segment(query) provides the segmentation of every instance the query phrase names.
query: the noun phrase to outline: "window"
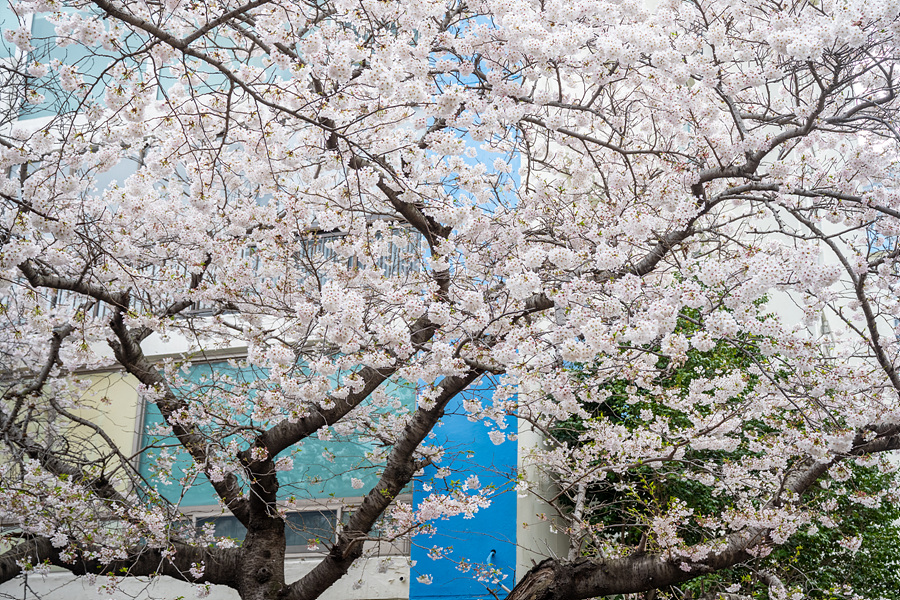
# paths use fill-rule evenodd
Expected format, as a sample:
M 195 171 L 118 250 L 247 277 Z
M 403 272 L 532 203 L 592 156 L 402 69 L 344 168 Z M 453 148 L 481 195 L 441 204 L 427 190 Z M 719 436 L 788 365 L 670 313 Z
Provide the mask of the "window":
M 288 553 L 327 551 L 327 547 L 336 541 L 338 517 L 338 510 L 324 509 L 288 513 L 286 519 L 286 549 Z M 214 534 L 218 537 L 226 537 L 239 541 L 243 541 L 246 535 L 246 529 L 233 515 L 209 517 L 198 517 L 195 522 L 198 528 L 211 523 L 214 527 Z
M 324 553 L 329 551 L 331 545 L 336 542 L 340 529 L 346 526 L 356 505 L 363 498 L 344 498 L 342 502 L 350 502 L 354 504 L 341 504 L 331 501 L 325 506 L 288 512 L 286 516 L 286 550 L 288 554 L 307 553 Z M 214 536 L 232 539 L 239 543 L 245 539 L 246 529 L 233 515 L 195 513 L 194 522 L 197 529 L 212 523 Z M 403 537 L 389 541 L 366 541 L 365 548 L 381 555 L 408 555 L 410 551 L 409 538 Z M 382 534 L 382 530 L 388 517 L 383 516 L 371 531 L 370 536 L 377 537 Z M 411 502 L 411 497 L 406 493 L 397 498 L 397 502 Z

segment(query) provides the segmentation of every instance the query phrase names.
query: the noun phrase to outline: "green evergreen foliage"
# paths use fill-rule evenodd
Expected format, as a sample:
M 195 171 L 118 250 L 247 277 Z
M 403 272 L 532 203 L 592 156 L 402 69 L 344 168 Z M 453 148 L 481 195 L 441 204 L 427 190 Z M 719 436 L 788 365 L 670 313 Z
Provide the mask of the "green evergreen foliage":
M 732 583 L 740 581 L 754 585 L 754 598 L 773 598 L 759 573 L 773 573 L 784 585 L 790 598 L 821 600 L 852 598 L 900 600 L 900 503 L 873 501 L 879 490 L 897 489 L 897 475 L 848 461 L 849 479 L 839 483 L 827 478 L 811 489 L 803 500 L 808 507 L 836 501 L 840 518 L 832 527 L 808 526 L 764 557 L 664 590 L 654 598 L 715 598 L 726 589 Z M 696 544 L 712 538 L 702 525 L 703 517 L 732 508 L 733 497 L 715 494 L 708 486 L 685 476 L 689 464 L 699 461 L 733 462 L 750 451 L 743 442 L 734 452 L 714 451 L 687 451 L 681 461 L 636 466 L 621 473 L 610 473 L 605 480 L 586 489 L 583 519 L 603 531 L 603 536 L 619 543 L 654 550 L 654 539 L 647 537 L 650 521 L 667 510 L 674 499 L 684 502 L 694 515 L 678 532 L 687 544 Z M 736 370 L 743 372 L 749 394 L 758 380 L 751 367 L 758 361 L 773 360 L 762 356 L 753 340 L 745 337 L 736 343 L 719 341 L 710 351 L 689 350 L 683 364 L 674 364 L 669 357 L 661 356 L 657 365 L 661 373 L 654 383 L 663 390 L 686 390 L 698 377 L 712 377 Z M 600 402 L 582 402 L 592 419 L 606 419 L 632 430 L 645 423 L 646 411 L 667 417 L 671 423 L 687 425 L 687 418 L 657 400 L 651 390 L 634 388 L 632 382 L 617 378 L 604 384 Z M 553 432 L 556 441 L 573 447 L 590 442 L 579 438 L 586 430 L 584 418 L 574 417 L 557 425 Z M 680 319 L 678 331 L 689 335 L 698 330 L 693 314 Z M 588 540 L 582 546 L 581 553 L 588 556 L 604 551 Z M 839 544 L 842 540 L 860 538 L 861 545 L 855 552 Z M 585 381 L 593 375 L 591 365 L 571 365 L 571 369 L 583 372 Z M 768 433 L 763 422 L 750 422 L 762 434 Z M 740 397 L 732 401 L 739 406 Z

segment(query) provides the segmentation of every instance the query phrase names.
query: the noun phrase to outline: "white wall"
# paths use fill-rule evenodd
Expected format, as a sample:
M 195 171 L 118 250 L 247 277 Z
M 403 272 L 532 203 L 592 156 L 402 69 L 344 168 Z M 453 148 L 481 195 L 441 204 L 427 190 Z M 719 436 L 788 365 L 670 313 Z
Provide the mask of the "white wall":
M 26 600 L 41 598 L 48 600 L 96 600 L 108 598 L 118 600 L 129 598 L 140 600 L 175 600 L 181 598 L 188 600 L 198 597 L 196 589 L 192 585 L 161 577 L 152 581 L 145 578 L 130 578 L 122 580 L 119 589 L 111 591 L 102 589 L 109 579 L 99 576 L 93 586 L 85 577 L 77 578 L 64 571 L 56 571 L 44 576 L 32 575 L 27 578 L 21 576 L 0 586 L 0 597 L 10 597 Z M 321 600 L 396 600 L 408 598 L 410 569 L 408 557 L 388 556 L 359 560 L 344 577 L 321 596 Z M 289 560 L 286 565 L 286 578 L 288 582 L 295 581 L 311 570 L 322 559 L 309 557 Z M 237 592 L 224 586 L 212 586 L 209 598 L 216 600 L 240 600 Z

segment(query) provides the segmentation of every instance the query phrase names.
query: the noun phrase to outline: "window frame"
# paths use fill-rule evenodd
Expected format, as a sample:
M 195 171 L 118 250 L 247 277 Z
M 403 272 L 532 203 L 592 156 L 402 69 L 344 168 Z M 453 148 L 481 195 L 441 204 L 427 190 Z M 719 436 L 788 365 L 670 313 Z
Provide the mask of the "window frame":
M 286 546 L 286 557 L 321 557 L 327 555 L 330 549 L 329 545 L 336 543 L 339 535 L 353 511 L 359 507 L 365 497 L 360 496 L 330 499 L 319 501 L 313 500 L 288 503 L 279 502 L 278 507 L 288 514 L 312 513 L 317 514 L 334 513 L 334 532 L 330 539 L 322 540 L 326 544 L 320 544 L 316 549 L 310 550 L 308 546 L 294 544 Z M 408 535 L 398 539 L 380 541 L 374 540 L 366 541 L 363 546 L 365 552 L 373 552 L 379 556 L 410 556 L 411 544 Z M 185 518 L 190 520 L 198 531 L 203 521 L 222 518 L 237 519 L 231 513 L 216 505 L 182 507 L 181 511 Z M 401 494 L 394 501 L 412 503 L 412 494 Z M 235 540 L 239 546 L 241 540 Z M 291 527 L 288 522 L 285 527 Z

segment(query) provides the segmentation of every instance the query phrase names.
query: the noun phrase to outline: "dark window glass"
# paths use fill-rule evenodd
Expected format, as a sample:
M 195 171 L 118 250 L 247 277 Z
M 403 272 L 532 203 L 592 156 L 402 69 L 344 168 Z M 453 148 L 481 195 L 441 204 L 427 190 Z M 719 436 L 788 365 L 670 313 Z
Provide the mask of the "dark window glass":
M 218 537 L 225 537 L 240 541 L 243 541 L 246 535 L 246 529 L 234 516 L 223 516 L 219 517 L 210 517 L 198 518 L 197 523 L 198 529 L 209 523 L 214 524 L 214 535 Z
M 286 520 L 286 545 L 289 551 L 307 551 L 311 545 L 317 545 L 319 550 L 323 550 L 334 541 L 337 522 L 337 512 L 329 509 L 319 511 L 297 512 L 288 513 Z M 246 535 L 246 528 L 233 516 L 199 517 L 197 523 L 198 529 L 208 523 L 214 524 L 214 535 L 218 537 L 225 537 L 239 541 L 243 541 Z
M 336 511 L 328 510 L 290 513 L 287 516 L 286 529 L 286 544 L 289 549 L 302 551 L 312 544 L 317 545 L 324 550 L 326 544 L 330 545 L 334 541 L 337 522 Z

